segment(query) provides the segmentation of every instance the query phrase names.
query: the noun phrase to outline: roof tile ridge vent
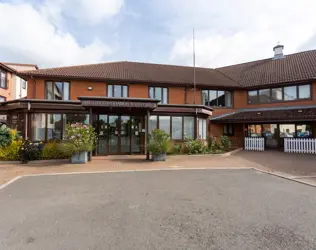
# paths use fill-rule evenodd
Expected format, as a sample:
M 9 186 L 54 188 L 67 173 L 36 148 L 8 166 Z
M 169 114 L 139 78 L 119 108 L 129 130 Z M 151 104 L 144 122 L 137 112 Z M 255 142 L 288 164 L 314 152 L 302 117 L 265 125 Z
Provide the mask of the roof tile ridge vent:
M 238 85 L 242 88 L 244 88 L 244 86 L 240 83 L 231 77 L 228 76 L 224 73 L 216 69 L 213 70 L 219 73 L 225 77 L 229 79 Z

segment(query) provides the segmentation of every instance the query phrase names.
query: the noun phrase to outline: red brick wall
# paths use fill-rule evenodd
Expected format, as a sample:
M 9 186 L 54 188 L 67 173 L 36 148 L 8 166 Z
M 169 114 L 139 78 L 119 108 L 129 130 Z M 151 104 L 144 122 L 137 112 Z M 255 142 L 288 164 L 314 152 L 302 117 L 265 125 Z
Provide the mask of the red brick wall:
M 228 136 L 232 143 L 232 147 L 236 148 L 239 147 L 243 147 L 244 134 L 243 131 L 243 125 L 241 124 L 234 124 L 234 135 L 232 136 Z M 219 137 L 223 135 L 224 128 L 224 124 L 211 124 L 209 128 L 209 135 L 214 137 L 221 138 Z

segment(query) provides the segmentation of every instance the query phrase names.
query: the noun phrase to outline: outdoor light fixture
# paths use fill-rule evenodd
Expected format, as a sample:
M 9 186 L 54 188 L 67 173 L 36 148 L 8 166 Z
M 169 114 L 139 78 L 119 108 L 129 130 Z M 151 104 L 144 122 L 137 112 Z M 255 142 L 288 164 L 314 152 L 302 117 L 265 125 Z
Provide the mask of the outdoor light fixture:
M 262 112 L 257 112 L 257 115 L 260 115 L 261 113 Z
M 90 85 L 88 88 L 89 92 L 90 91 L 93 89 Z
M 304 111 L 302 110 L 298 110 L 298 113 L 302 113 Z

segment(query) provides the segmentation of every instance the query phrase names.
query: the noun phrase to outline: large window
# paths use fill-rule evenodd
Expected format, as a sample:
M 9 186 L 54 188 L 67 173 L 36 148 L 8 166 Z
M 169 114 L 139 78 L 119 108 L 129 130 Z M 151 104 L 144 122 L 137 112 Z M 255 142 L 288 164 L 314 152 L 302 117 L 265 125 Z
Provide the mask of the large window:
M 164 104 L 168 104 L 168 88 L 156 87 L 149 87 L 149 98 L 154 99 L 160 100 L 160 103 Z
M 207 137 L 207 123 L 206 119 L 200 119 L 199 117 L 198 122 L 198 137 L 201 139 L 206 139 Z
M 36 113 L 32 115 L 32 124 L 31 137 L 33 141 L 39 141 L 60 140 L 65 137 L 65 131 L 67 123 L 73 123 L 78 122 L 86 124 L 89 124 L 89 114 L 50 114 Z
M 195 118 L 193 117 L 184 117 L 184 138 L 188 137 L 186 138 L 190 139 L 194 139 L 194 122 Z
M 232 92 L 228 91 L 214 90 L 202 90 L 202 104 L 206 106 L 219 107 L 231 107 L 232 105 Z
M 183 139 L 183 126 L 182 128 L 183 117 L 172 117 L 172 139 Z
M 192 139 L 194 138 L 195 130 L 195 119 L 194 117 L 184 116 L 150 116 L 149 123 L 149 133 L 151 133 L 154 129 L 158 128 L 164 131 L 171 136 L 172 139 L 177 140 L 184 140 L 187 136 L 187 138 Z
M 46 83 L 46 87 L 45 91 L 46 95 L 46 99 L 51 100 L 69 100 L 70 98 L 70 83 L 68 82 L 57 82 L 47 81 Z
M 170 135 L 170 116 L 159 116 L 159 128 L 165 132 L 169 135 Z
M 311 98 L 311 85 L 309 84 L 306 84 L 302 85 L 298 85 L 282 87 L 267 89 L 254 90 L 248 91 L 248 103 L 250 104 L 267 103 L 285 101 L 302 100 Z
M 0 87 L 5 89 L 6 87 L 7 89 L 7 85 L 6 72 L 0 69 Z
M 108 85 L 107 94 L 108 97 L 120 97 L 127 98 L 128 96 L 128 86 L 126 85 Z

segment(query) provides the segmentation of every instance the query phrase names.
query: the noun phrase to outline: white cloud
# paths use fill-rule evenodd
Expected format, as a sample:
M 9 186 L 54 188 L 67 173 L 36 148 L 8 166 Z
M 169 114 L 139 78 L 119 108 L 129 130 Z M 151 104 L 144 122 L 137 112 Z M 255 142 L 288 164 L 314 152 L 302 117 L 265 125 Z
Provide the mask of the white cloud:
M 124 4 L 124 0 L 53 0 L 46 0 L 41 8 L 42 13 L 58 24 L 62 22 L 62 17 L 70 17 L 74 19 L 83 23 L 87 23 L 93 25 L 100 23 L 102 21 L 112 17 L 118 14 Z
M 314 14 L 316 7 L 316 2 L 313 0 L 304 0 L 300 1 L 290 0 L 281 0 L 277 1 L 271 0 L 262 1 L 242 0 L 237 1 L 233 0 L 197 0 L 193 1 L 189 0 L 157 0 L 157 7 L 164 11 L 170 18 L 166 22 L 169 30 L 174 37 L 174 41 L 170 56 L 170 63 L 192 65 L 192 28 L 196 27 L 196 56 L 197 64 L 201 66 L 217 67 L 220 66 L 265 58 L 273 56 L 272 48 L 276 45 L 278 41 L 285 46 L 285 54 L 293 53 L 303 49 L 316 49 L 316 24 Z
M 0 27 L 0 35 L 1 33 L 0 46 L 1 56 L 0 61 L 7 60 L 19 62 L 28 62 L 37 63 L 41 66 L 47 67 L 78 64 L 85 63 L 95 63 L 104 60 L 104 57 L 112 52 L 111 48 L 96 38 L 89 44 L 85 46 L 80 45 L 72 34 L 56 28 L 49 19 L 47 13 L 37 9 L 29 4 L 19 2 L 17 3 L 0 3 L 0 13 L 1 19 L 6 21 Z M 52 13 L 59 13 L 59 9 L 51 9 Z

